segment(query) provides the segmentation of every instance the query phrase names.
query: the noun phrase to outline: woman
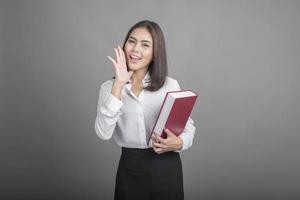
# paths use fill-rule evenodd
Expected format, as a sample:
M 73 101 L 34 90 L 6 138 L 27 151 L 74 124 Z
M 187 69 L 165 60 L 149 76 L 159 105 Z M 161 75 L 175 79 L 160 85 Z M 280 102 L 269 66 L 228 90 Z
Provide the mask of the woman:
M 147 145 L 147 140 L 150 135 L 164 98 L 168 91 L 181 90 L 177 81 L 167 75 L 167 64 L 164 37 L 159 25 L 154 22 L 148 21 L 141 21 L 134 25 L 128 32 L 124 40 L 123 48 L 119 47 L 115 48 L 116 60 L 108 56 L 113 64 L 115 71 L 115 76 L 113 80 L 109 80 L 103 83 L 100 89 L 95 128 L 97 135 L 104 140 L 108 140 L 113 136 L 118 145 L 123 149 L 119 163 L 116 179 L 115 194 L 115 199 L 128 199 L 132 200 L 137 199 L 141 200 L 152 199 L 170 199 L 175 200 L 184 198 L 183 186 L 182 167 L 179 152 L 188 149 L 192 144 L 195 131 L 193 121 L 190 117 L 183 133 L 178 137 L 168 130 L 164 130 L 168 136 L 165 140 L 155 133 L 152 137 L 149 145 Z

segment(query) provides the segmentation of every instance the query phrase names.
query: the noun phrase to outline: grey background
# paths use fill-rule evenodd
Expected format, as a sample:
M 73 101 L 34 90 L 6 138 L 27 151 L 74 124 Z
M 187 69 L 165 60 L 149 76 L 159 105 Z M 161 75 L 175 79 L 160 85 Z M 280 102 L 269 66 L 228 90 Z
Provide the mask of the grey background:
M 182 154 L 184 174 L 185 194 L 187 200 L 198 199 L 213 200 L 234 199 L 300 199 L 300 156 L 300 92 L 299 88 L 300 68 L 300 1 L 148 1 L 142 0 L 130 1 L 0 1 L 0 39 L 1 43 L 0 54 L 1 130 L 0 151 L 1 158 L 0 199 L 113 199 L 114 182 L 120 150 L 113 140 L 103 141 L 97 138 L 94 129 L 94 122 L 100 84 L 114 75 L 113 67 L 105 55 L 113 55 L 113 48 L 122 42 L 129 28 L 135 23 L 143 19 L 153 20 L 160 24 L 165 34 L 170 75 L 178 80 L 183 89 L 192 89 L 199 93 L 200 97 L 192 114 L 197 130 L 193 147 Z

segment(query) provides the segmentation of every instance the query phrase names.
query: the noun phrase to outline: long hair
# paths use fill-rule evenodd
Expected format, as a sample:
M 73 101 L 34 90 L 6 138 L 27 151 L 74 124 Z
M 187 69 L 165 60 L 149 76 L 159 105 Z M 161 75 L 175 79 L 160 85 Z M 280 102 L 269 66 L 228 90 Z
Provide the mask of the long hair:
M 159 25 L 152 21 L 144 20 L 137 23 L 130 28 L 125 38 L 123 45 L 123 50 L 128 39 L 133 30 L 137 28 L 145 28 L 148 30 L 152 37 L 153 43 L 153 58 L 148 67 L 148 69 L 151 81 L 150 83 L 145 89 L 149 91 L 156 91 L 161 88 L 164 84 L 168 71 L 166 53 L 165 42 L 163 33 Z

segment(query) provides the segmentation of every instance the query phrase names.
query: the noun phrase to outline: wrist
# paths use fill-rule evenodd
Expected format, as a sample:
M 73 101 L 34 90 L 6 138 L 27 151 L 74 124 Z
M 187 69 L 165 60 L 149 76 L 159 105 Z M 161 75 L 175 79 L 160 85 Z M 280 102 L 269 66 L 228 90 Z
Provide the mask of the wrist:
M 183 146 L 183 142 L 182 138 L 178 137 L 177 136 L 178 140 L 178 144 L 176 146 L 176 150 L 182 150 Z
M 121 99 L 122 94 L 121 96 L 122 93 L 122 90 L 125 84 L 122 83 L 117 81 L 114 81 L 111 92 L 112 94 L 113 95 L 119 99 L 120 101 Z
M 127 83 L 122 81 L 116 80 L 115 79 L 113 84 L 118 87 L 122 87 L 121 88 Z

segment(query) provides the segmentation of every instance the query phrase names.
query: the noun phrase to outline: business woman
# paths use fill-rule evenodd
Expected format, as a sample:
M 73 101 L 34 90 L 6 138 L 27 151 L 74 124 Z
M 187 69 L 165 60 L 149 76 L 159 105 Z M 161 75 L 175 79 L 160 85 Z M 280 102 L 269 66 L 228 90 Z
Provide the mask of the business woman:
M 163 130 L 168 134 L 165 140 L 155 133 L 151 138 L 150 145 L 147 144 L 147 140 L 150 135 L 161 106 L 167 91 L 181 90 L 177 81 L 166 74 L 168 73 L 164 36 L 161 29 L 157 23 L 145 20 L 137 23 L 131 27 L 127 34 L 122 48 L 118 46 L 114 49 L 115 53 L 115 59 L 108 56 L 112 63 L 115 71 L 115 77 L 103 83 L 100 88 L 97 115 L 95 122 L 95 129 L 98 136 L 104 140 L 108 140 L 113 136 L 116 142 L 122 149 L 122 151 L 116 176 L 115 193 L 114 198 L 117 200 L 155 200 L 180 200 L 184 199 L 182 167 L 179 152 L 186 150 L 192 145 L 195 131 L 195 127 L 191 118 L 189 118 L 183 133 L 178 137 L 167 129 Z

